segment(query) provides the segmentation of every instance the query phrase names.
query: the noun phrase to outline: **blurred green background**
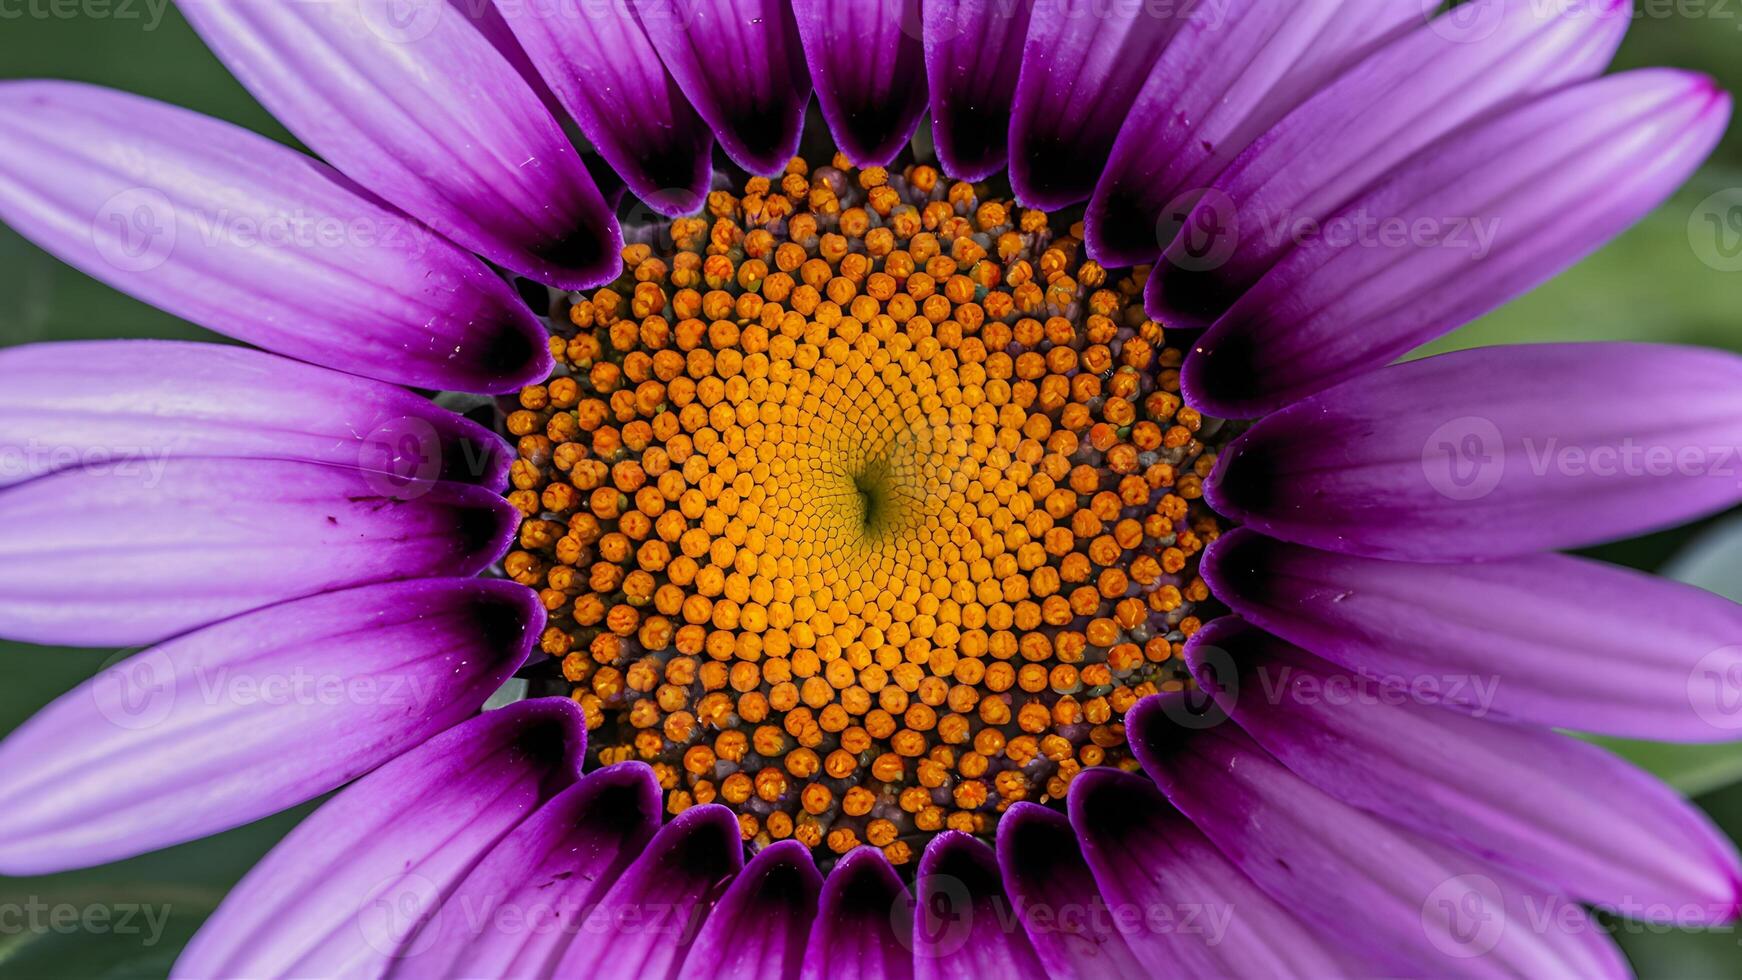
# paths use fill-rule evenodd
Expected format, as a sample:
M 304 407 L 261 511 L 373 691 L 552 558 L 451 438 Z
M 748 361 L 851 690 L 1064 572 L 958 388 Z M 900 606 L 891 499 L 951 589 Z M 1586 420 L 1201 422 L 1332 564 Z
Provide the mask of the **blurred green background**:
M 1639 339 L 1702 344 L 1742 351 L 1742 232 L 1716 237 L 1724 219 L 1742 212 L 1742 126 L 1736 126 L 1711 164 L 1671 202 L 1613 244 L 1553 283 L 1434 346 L 1435 350 L 1490 344 L 1583 339 Z M 0 976 L 79 977 L 162 976 L 195 928 L 246 869 L 307 812 L 305 808 L 214 838 L 108 867 L 40 879 L 0 879 L 0 902 L 151 910 L 163 931 L 6 931 L 0 922 Z M 221 69 L 166 0 L 0 0 L 0 78 L 59 77 L 108 85 L 190 106 L 289 142 L 291 138 Z M 51 339 L 133 337 L 210 338 L 206 333 L 86 279 L 0 226 L 0 347 Z M 1732 91 L 1742 90 L 1742 3 L 1735 0 L 1639 0 L 1644 9 L 1618 59 L 1621 68 L 1665 64 L 1713 73 Z M 1742 838 L 1742 745 L 1691 748 L 1632 744 L 1616 746 L 1694 796 L 1735 837 Z M 7 673 L 0 687 L 0 733 L 10 730 L 114 657 L 111 651 L 56 650 L 0 643 Z M 1666 977 L 1742 977 L 1742 936 L 1733 932 L 1688 933 L 1632 926 L 1617 933 L 1641 976 Z M 1599 549 L 1593 555 L 1655 571 L 1710 534 L 1720 520 Z M 1693 576 L 1705 587 L 1742 598 L 1742 535 L 1731 525 L 1735 548 L 1708 553 Z

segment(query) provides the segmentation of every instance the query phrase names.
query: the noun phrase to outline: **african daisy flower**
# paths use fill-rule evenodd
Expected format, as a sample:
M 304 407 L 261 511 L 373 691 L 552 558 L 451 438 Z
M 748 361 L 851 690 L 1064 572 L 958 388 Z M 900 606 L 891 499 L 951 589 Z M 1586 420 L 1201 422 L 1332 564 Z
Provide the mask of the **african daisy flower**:
M 735 976 L 1620 975 L 1628 968 L 1588 907 L 1687 926 L 1734 921 L 1742 873 L 1733 846 L 1670 789 L 1563 729 L 1665 740 L 1720 741 L 1741 728 L 1724 682 L 1742 659 L 1742 610 L 1714 595 L 1556 552 L 1683 522 L 1742 501 L 1730 456 L 1742 440 L 1742 361 L 1710 351 L 1625 344 L 1490 349 L 1391 363 L 1552 276 L 1664 201 L 1716 144 L 1730 103 L 1707 79 L 1663 69 L 1600 77 L 1632 16 L 1629 4 L 1480 0 L 1436 19 L 1416 0 L 1208 0 L 1168 3 L 793 0 L 182 2 L 184 14 L 234 73 L 323 162 L 214 120 L 133 96 L 53 81 L 0 84 L 0 219 L 93 276 L 252 347 L 150 342 L 33 345 L 0 353 L 0 633 L 29 642 L 143 648 L 54 703 L 0 746 L 0 871 L 28 875 L 99 864 L 221 831 L 337 790 L 234 890 L 176 964 L 178 975 Z M 501 396 L 482 425 L 433 391 Z M 479 710 L 513 676 L 545 696 Z M 557 120 L 566 114 L 604 163 L 589 168 Z

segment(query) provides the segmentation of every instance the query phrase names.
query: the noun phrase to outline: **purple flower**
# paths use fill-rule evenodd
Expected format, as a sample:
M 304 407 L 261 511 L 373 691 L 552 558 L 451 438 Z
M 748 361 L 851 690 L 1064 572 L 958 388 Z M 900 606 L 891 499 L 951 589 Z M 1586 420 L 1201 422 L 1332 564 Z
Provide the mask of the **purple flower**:
M 127 94 L 50 81 L 0 83 L 0 220 L 96 278 L 254 348 L 150 342 L 51 344 L 0 351 L 0 634 L 35 643 L 144 647 L 60 699 L 0 744 L 0 871 L 29 875 L 95 865 L 229 829 L 338 789 L 236 888 L 181 957 L 179 976 L 349 975 L 830 977 L 1625 974 L 1627 965 L 1587 909 L 1688 926 L 1735 921 L 1742 877 L 1735 847 L 1672 790 L 1567 731 L 1711 742 L 1742 732 L 1742 608 L 1714 595 L 1557 552 L 1675 525 L 1742 502 L 1742 360 L 1709 351 L 1624 344 L 1497 348 L 1391 363 L 1553 276 L 1659 205 L 1702 162 L 1727 124 L 1731 102 L 1705 78 L 1662 69 L 1601 76 L 1632 15 L 1631 4 L 1477 0 L 1439 18 L 1400 0 L 1045 0 L 425 0 L 183 0 L 182 11 L 236 76 L 323 162 L 214 120 Z M 503 438 L 409 388 L 507 395 Z M 813 93 L 839 157 L 813 167 L 798 156 Z M 558 120 L 566 115 L 627 189 L 600 185 Z M 479 709 L 512 676 L 568 695 Z M 512 278 L 555 287 L 556 324 L 529 311 Z

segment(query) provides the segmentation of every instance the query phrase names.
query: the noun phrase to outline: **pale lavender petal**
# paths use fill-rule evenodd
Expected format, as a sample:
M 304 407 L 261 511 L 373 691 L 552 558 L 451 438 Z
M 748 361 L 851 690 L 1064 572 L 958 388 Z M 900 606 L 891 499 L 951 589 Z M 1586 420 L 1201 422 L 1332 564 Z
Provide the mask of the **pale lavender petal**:
M 812 85 L 792 10 L 786 0 L 628 0 L 666 67 L 702 118 L 708 122 L 729 158 L 748 171 L 768 175 L 778 174 L 797 153 Z
M 407 977 L 543 977 L 552 975 L 557 962 L 578 930 L 578 921 L 588 907 L 599 900 L 654 836 L 661 822 L 661 793 L 652 770 L 640 763 L 622 763 L 596 771 L 557 795 L 495 846 L 434 913 L 393 964 L 393 975 Z
M 1631 0 L 1609 0 L 1571 5 L 1521 0 L 1475 0 L 1455 15 L 1432 21 L 1348 71 L 1264 135 L 1218 179 L 1149 281 L 1145 300 L 1152 316 L 1179 327 L 1207 327 L 1282 257 L 1293 244 L 1287 229 L 1300 221 L 1322 221 L 1336 213 L 1365 188 L 1438 139 L 1495 110 L 1600 74 L 1609 62 L 1631 19 Z
M 394 0 L 359 0 L 343 3 L 258 3 L 251 0 L 182 0 L 178 7 L 234 75 L 298 138 L 351 178 L 454 240 L 515 272 L 563 288 L 582 288 L 615 278 L 620 272 L 618 226 L 579 155 L 537 95 L 471 19 L 438 2 L 403 11 Z
M 453 728 L 353 784 L 299 825 L 233 889 L 176 962 L 172 975 L 181 978 L 382 975 L 397 958 L 415 950 L 407 941 L 500 840 L 579 776 L 585 748 L 585 719 L 567 698 L 548 698 L 516 703 Z
M 1004 169 L 1009 151 L 1008 129 L 1035 0 L 929 0 L 920 6 L 934 148 L 945 172 L 956 179 L 980 181 Z
M 907 980 L 914 976 L 912 900 L 908 890 L 880 850 L 866 846 L 851 851 L 837 863 L 825 880 L 801 970 L 802 980 Z
M 1685 522 L 1742 501 L 1735 447 L 1742 446 L 1742 357 L 1708 350 L 1636 344 L 1573 344 L 1487 348 L 1457 352 L 1384 368 L 1267 416 L 1227 448 L 1205 491 L 1218 512 L 1274 537 L 1344 553 L 1419 561 L 1490 559 L 1595 544 Z
M 162 644 L 112 666 L 49 705 L 0 744 L 0 762 L 9 776 L 0 791 L 0 865 L 8 875 L 39 874 L 100 864 L 239 826 L 330 791 L 472 715 L 523 662 L 546 617 L 533 592 L 513 583 L 470 580 L 419 580 L 331 593 L 254 612 Z
M 1054 978 L 1135 978 L 1149 975 L 1121 935 L 1083 854 L 1077 834 L 1065 816 L 1052 808 L 1024 802 L 1013 805 L 999 820 L 995 848 L 1005 887 L 1045 973 Z
M 1645 919 L 1691 926 L 1723 923 L 1736 918 L 1742 870 L 1734 848 L 1706 817 L 1654 778 L 1590 744 L 1540 728 L 1499 723 L 1414 700 L 1406 691 L 1361 678 L 1230 617 L 1211 623 L 1192 637 L 1186 656 L 1195 675 L 1246 732 L 1295 773 L 1333 797 L 1505 867 L 1586 903 Z M 1500 665 L 1487 679 L 1504 686 L 1507 669 Z
M 56 473 L 0 492 L 0 634 L 28 642 L 83 646 L 119 646 L 151 643 L 265 605 L 355 585 L 434 576 L 469 576 L 482 571 L 506 552 L 520 515 L 493 491 L 454 483 L 409 483 L 386 475 L 324 465 L 266 460 L 145 459 Z
M 817 871 L 808 846 L 788 839 L 764 847 L 736 877 L 707 920 L 686 957 L 683 975 L 752 980 L 798 980 L 823 878 Z
M 710 186 L 713 134 L 668 73 L 627 0 L 614 0 L 602 5 L 592 0 L 551 0 L 539 3 L 502 3 L 503 16 L 591 144 L 621 174 L 634 194 L 659 213 L 674 216 L 699 211 Z
M 920 980 L 942 980 L 959 977 L 1044 978 L 1046 974 L 1023 928 L 1011 918 L 1012 909 L 993 850 L 975 837 L 956 831 L 947 831 L 933 838 L 920 859 L 915 887 L 913 946 L 914 974 Z
M 1371 967 L 1338 951 L 1265 894 L 1233 864 L 1145 778 L 1108 768 L 1089 769 L 1072 781 L 1068 799 L 1071 825 L 1080 837 L 1082 849 L 1108 907 L 1141 963 L 1169 964 L 1167 974 L 1203 977 L 1323 977 L 1361 975 Z
M 1238 869 L 1325 939 L 1378 964 L 1388 974 L 1620 977 L 1628 974 L 1617 949 L 1577 904 L 1520 883 L 1499 867 L 1452 850 L 1344 804 L 1298 778 L 1230 723 L 1185 729 L 1173 721 L 1181 709 L 1177 696 L 1147 698 L 1127 715 L 1127 731 L 1136 754 L 1168 798 Z
M 1182 0 L 1178 3 L 1107 3 L 1102 0 L 1049 0 L 1034 5 L 1014 100 L 1009 131 L 1010 181 L 1019 201 L 1027 207 L 1054 210 L 1088 199 L 1137 96 L 1168 43 L 1190 20 L 1223 18 L 1229 0 Z
M 728 883 L 743 867 L 743 850 L 739 825 L 732 811 L 716 804 L 689 808 L 665 825 L 599 902 L 584 911 L 574 938 L 554 973 L 558 976 L 652 980 L 677 977 L 687 954 Z
M 1336 75 L 1422 20 L 1418 6 L 1395 0 L 1313 0 L 1280 4 L 1267 0 L 1231 0 L 1217 18 L 1193 17 L 1164 51 L 1127 116 L 1084 218 L 1090 255 L 1107 267 L 1152 263 L 1178 232 L 1179 224 L 1218 175 L 1259 136 Z
M 886 166 L 905 148 L 928 104 L 918 6 L 911 0 L 792 0 L 792 7 L 819 103 L 837 145 L 856 166 Z
M 551 365 L 544 330 L 507 284 L 477 260 L 422 224 L 376 202 L 337 172 L 275 142 L 196 113 L 128 94 L 74 83 L 26 81 L 0 84 L 0 138 L 9 148 L 0 172 L 0 220 L 91 276 L 196 324 L 279 353 L 357 374 L 416 386 L 492 392 L 511 391 L 547 375 Z
M 1724 132 L 1731 100 L 1704 77 L 1663 69 L 1613 76 L 1558 92 L 1455 134 L 1403 165 L 1327 222 L 1300 236 L 1300 244 L 1196 343 L 1181 378 L 1190 403 L 1220 417 L 1256 417 L 1385 363 L 1513 299 L 1570 266 L 1661 204 L 1701 164 Z
M 406 480 L 439 479 L 502 490 L 512 454 L 508 446 L 492 432 L 401 388 L 330 371 L 239 347 L 164 341 L 101 341 L 30 345 L 0 350 L 0 447 L 0 488 L 63 469 L 109 463 L 126 456 L 141 458 L 217 457 L 298 460 L 359 467 Z
M 1543 555 L 1471 564 L 1427 565 L 1346 556 L 1283 543 L 1240 529 L 1225 535 L 1207 551 L 1201 570 L 1216 596 L 1250 621 L 1343 667 L 1399 686 L 1422 698 L 1534 724 L 1657 740 L 1700 742 L 1728 741 L 1742 731 L 1742 606 L 1696 588 L 1584 559 Z

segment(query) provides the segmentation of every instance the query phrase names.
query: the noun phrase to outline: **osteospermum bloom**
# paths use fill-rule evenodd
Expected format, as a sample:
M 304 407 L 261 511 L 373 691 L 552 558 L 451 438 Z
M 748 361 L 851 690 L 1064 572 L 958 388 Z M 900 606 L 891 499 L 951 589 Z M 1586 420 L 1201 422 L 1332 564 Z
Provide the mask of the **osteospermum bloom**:
M 0 84 L 0 219 L 101 280 L 259 349 L 164 343 L 42 344 L 0 354 L 0 632 L 39 643 L 148 646 L 53 704 L 0 746 L 0 870 L 23 875 L 102 863 L 233 827 L 336 789 L 226 900 L 176 965 L 180 976 L 380 974 L 813 976 L 1625 973 L 1586 906 L 1682 925 L 1733 921 L 1742 873 L 1730 842 L 1652 777 L 1556 728 L 1691 742 L 1731 736 L 1742 610 L 1714 595 L 1554 552 L 1681 522 L 1742 500 L 1726 461 L 1742 436 L 1742 361 L 1712 352 L 1624 344 L 1488 349 L 1386 365 L 1551 276 L 1660 203 L 1706 155 L 1727 123 L 1730 101 L 1704 78 L 1659 70 L 1600 77 L 1632 14 L 1629 5 L 1478 0 L 1439 20 L 1402 0 L 1140 4 L 726 0 L 394 5 L 184 1 L 182 8 L 225 63 L 325 164 L 219 122 L 128 95 L 49 81 Z M 411 389 L 501 394 L 503 439 Z M 478 710 L 514 674 L 557 696 Z M 812 86 L 832 148 L 801 156 Z M 591 174 L 614 170 L 634 199 L 617 209 Z M 598 152 L 591 170 L 563 134 L 564 113 Z

